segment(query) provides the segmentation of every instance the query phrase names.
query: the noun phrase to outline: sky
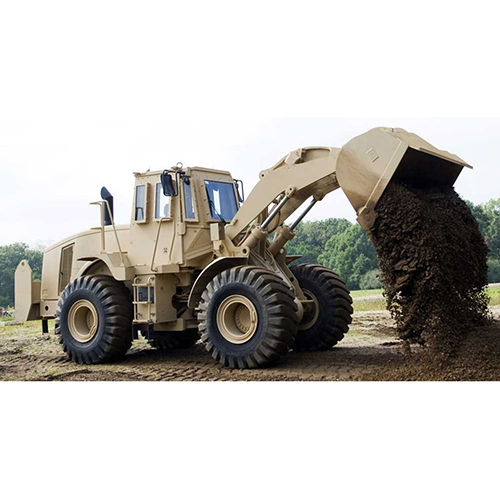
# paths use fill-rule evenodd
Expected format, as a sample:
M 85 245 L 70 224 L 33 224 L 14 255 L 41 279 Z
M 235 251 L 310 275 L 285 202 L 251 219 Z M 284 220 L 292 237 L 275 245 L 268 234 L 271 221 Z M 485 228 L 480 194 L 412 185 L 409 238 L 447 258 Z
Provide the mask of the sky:
M 117 223 L 126 223 L 130 220 L 134 171 L 165 168 L 177 164 L 223 169 L 244 180 L 247 194 L 257 180 L 259 172 L 273 165 L 289 151 L 306 146 L 339 146 L 375 126 L 401 127 L 418 134 L 439 148 L 451 151 L 476 167 L 463 173 L 456 184 L 459 194 L 477 204 L 500 196 L 497 174 L 500 104 L 497 60 L 496 15 L 486 15 L 477 0 L 474 10 L 459 2 L 448 4 L 422 0 L 411 15 L 411 24 L 397 1 L 331 3 L 327 1 L 295 1 L 255 1 L 243 8 L 230 1 L 140 2 L 92 0 L 82 3 L 53 0 L 42 2 L 23 0 L 0 3 L 0 245 L 19 241 L 45 245 L 98 224 L 98 209 L 88 204 L 98 199 L 102 185 L 114 194 Z M 308 218 L 343 217 L 354 221 L 355 213 L 339 190 L 317 205 Z M 453 23 L 442 23 L 439 18 L 447 18 L 453 5 Z
M 500 131 L 500 119 L 458 118 L 226 118 L 205 119 L 153 118 L 144 119 L 120 118 L 50 121 L 46 123 L 35 120 L 19 119 L 0 124 L 0 199 L 5 211 L 0 236 L 0 245 L 20 241 L 34 245 L 50 243 L 99 224 L 99 210 L 88 203 L 98 200 L 101 186 L 106 186 L 115 196 L 116 223 L 128 223 L 132 209 L 133 172 L 164 169 L 181 162 L 186 166 L 201 166 L 231 171 L 234 178 L 244 179 L 247 194 L 257 181 L 259 171 L 270 167 L 289 151 L 304 146 L 327 146 L 340 147 L 351 138 L 376 126 L 391 126 L 405 128 L 418 134 L 439 148 L 453 152 L 475 167 L 473 171 L 465 169 L 456 184 L 457 191 L 465 198 L 477 203 L 500 197 L 500 191 L 497 179 L 497 139 Z M 342 217 L 355 221 L 355 213 L 342 192 L 338 190 L 332 193 L 310 213 L 309 221 L 330 217 Z

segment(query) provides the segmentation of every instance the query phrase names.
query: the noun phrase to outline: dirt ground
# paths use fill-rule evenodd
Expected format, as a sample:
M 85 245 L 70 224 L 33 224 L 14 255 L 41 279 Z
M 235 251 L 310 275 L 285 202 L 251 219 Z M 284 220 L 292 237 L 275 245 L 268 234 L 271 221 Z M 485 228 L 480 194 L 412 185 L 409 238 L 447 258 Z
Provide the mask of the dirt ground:
M 404 344 L 396 339 L 394 324 L 386 311 L 356 312 L 350 333 L 340 344 L 330 351 L 318 353 L 291 353 L 276 366 L 266 369 L 239 371 L 221 367 L 209 356 L 202 345 L 198 344 L 190 349 L 163 354 L 154 350 L 143 340 L 136 341 L 124 360 L 115 363 L 93 366 L 81 366 L 67 360 L 54 334 L 41 334 L 39 321 L 19 326 L 0 327 L 0 380 L 21 380 L 44 381 L 54 380 L 91 381 L 304 381 L 359 380 L 500 380 L 500 306 L 492 307 L 494 321 L 486 327 L 480 327 L 466 339 L 455 357 L 445 362 L 430 359 L 420 347 L 412 347 L 410 353 Z

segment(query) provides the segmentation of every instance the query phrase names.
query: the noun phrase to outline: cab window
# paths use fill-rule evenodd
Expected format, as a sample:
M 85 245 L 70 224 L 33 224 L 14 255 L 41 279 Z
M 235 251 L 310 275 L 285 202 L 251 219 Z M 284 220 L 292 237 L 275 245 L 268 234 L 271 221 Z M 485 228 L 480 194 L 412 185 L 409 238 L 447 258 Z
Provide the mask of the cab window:
M 205 180 L 205 188 L 206 190 L 212 219 L 221 220 L 226 222 L 232 220 L 238 210 L 238 208 L 233 183 Z
M 136 186 L 135 207 L 135 221 L 140 222 L 145 221 L 145 217 L 146 195 L 146 187 L 147 186 L 143 185 Z
M 195 212 L 193 195 L 192 190 L 192 186 L 188 178 L 184 178 L 183 183 L 184 202 L 185 216 L 186 219 L 195 219 Z
M 163 189 L 161 183 L 156 183 L 156 194 L 155 215 L 155 219 L 170 218 L 170 197 L 164 195 Z

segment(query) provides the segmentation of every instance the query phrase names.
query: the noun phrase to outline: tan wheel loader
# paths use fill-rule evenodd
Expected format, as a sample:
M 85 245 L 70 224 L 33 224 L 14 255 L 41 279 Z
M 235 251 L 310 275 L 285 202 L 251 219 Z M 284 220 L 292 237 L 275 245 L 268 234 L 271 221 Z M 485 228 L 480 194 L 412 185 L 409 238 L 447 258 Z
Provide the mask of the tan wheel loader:
M 99 363 L 115 359 L 125 354 L 139 333 L 155 348 L 167 350 L 188 347 L 200 340 L 217 361 L 231 368 L 255 368 L 273 363 L 290 350 L 309 351 L 330 349 L 344 337 L 351 323 L 352 301 L 343 280 L 331 270 L 317 265 L 289 265 L 299 257 L 286 254 L 286 243 L 294 237 L 294 230 L 308 212 L 330 192 L 341 188 L 358 214 L 359 222 L 368 233 L 376 220 L 377 202 L 392 179 L 417 185 L 453 185 L 466 163 L 456 156 L 437 149 L 417 136 L 401 129 L 377 128 L 355 138 L 340 149 L 325 147 L 299 149 L 290 153 L 271 168 L 260 173 L 260 180 L 244 202 L 243 183 L 232 178 L 229 172 L 180 165 L 164 171 L 136 173 L 131 225 L 115 227 L 113 215 L 113 198 L 104 187 L 101 193 L 99 227 L 71 237 L 47 249 L 44 255 L 41 283 L 32 282 L 30 264 L 21 262 L 16 272 L 16 314 L 19 321 L 41 319 L 46 332 L 48 318 L 55 318 L 56 332 L 69 357 L 78 363 Z M 286 223 L 303 204 L 305 209 L 290 223 Z

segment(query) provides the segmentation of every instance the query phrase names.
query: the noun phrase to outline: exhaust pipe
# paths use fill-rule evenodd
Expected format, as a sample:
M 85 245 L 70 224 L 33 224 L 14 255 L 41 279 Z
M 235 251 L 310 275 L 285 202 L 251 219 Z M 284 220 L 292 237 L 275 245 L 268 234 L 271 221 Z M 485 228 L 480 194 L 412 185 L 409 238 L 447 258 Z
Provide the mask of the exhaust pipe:
M 113 222 L 114 218 L 114 208 L 113 197 L 106 187 L 101 188 L 101 198 L 106 202 L 105 206 L 104 217 L 104 226 L 111 226 Z

